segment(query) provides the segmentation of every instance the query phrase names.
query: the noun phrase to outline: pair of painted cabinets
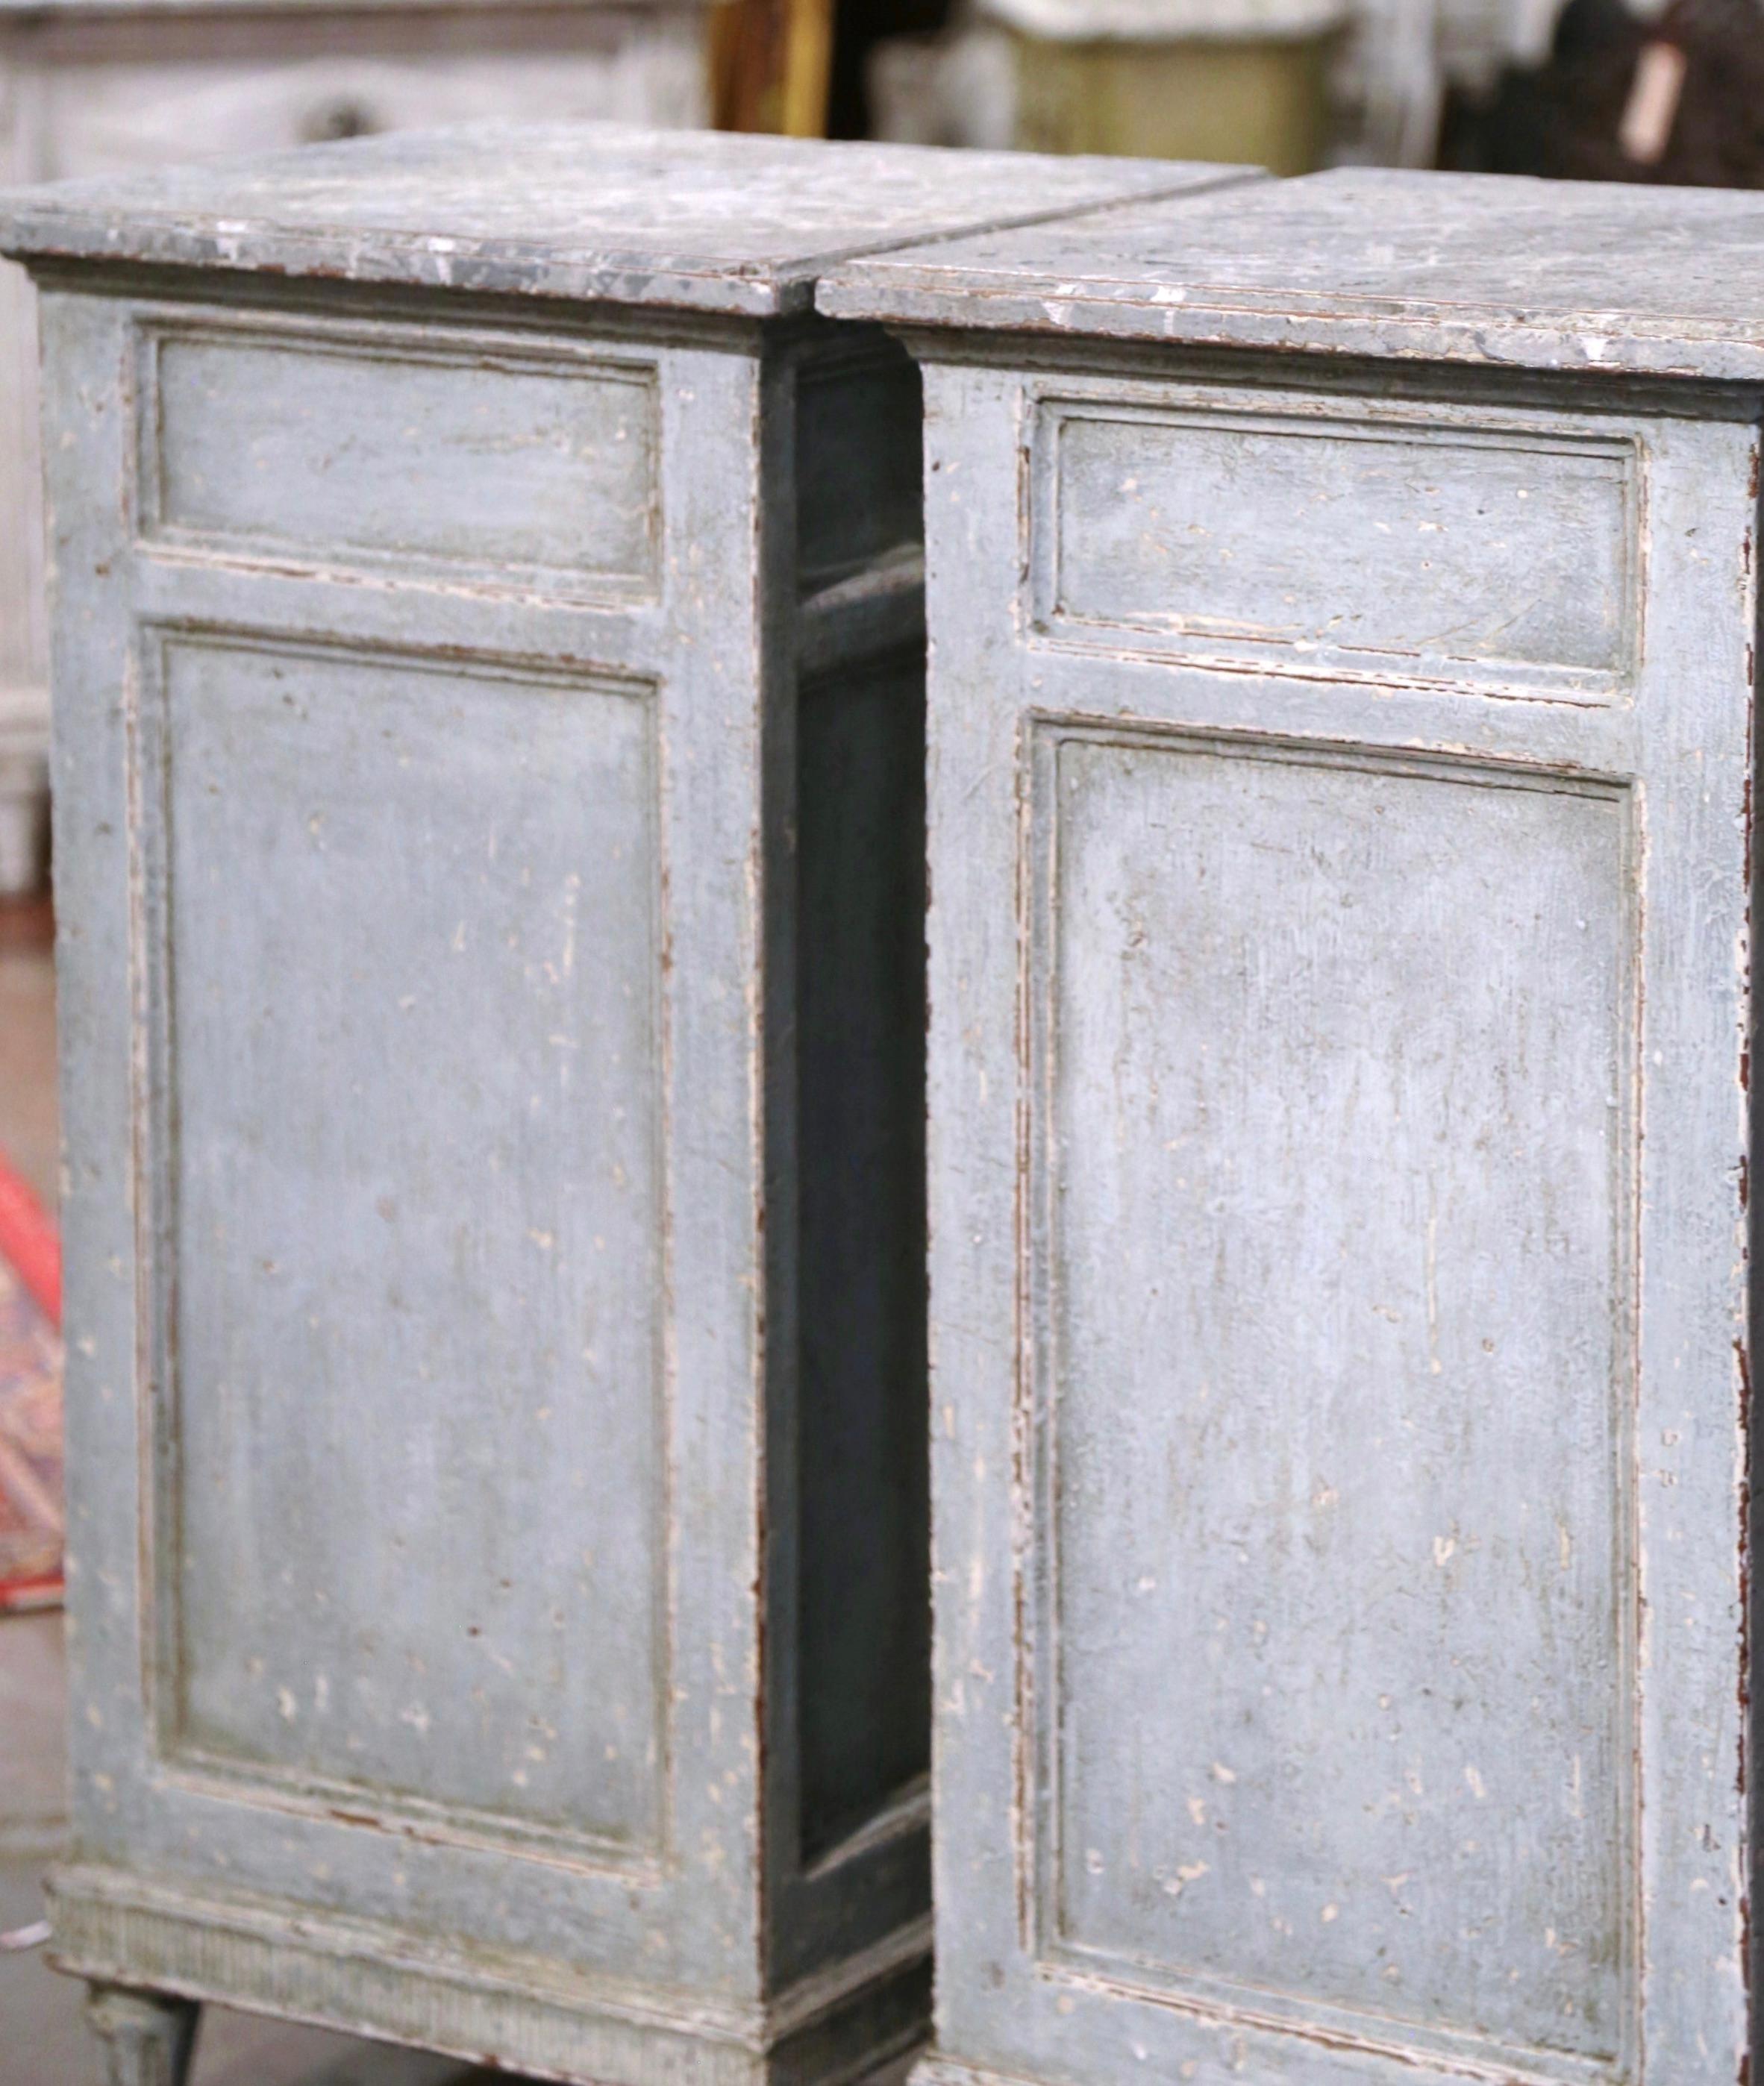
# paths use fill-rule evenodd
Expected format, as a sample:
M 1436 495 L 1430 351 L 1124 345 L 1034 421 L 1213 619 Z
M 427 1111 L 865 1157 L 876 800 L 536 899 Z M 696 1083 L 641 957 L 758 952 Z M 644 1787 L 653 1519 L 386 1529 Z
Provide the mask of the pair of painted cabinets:
M 69 1256 L 75 1851 L 55 1882 L 56 1950 L 86 1978 L 117 2086 L 176 2079 L 203 1999 L 254 2006 L 607 2086 L 842 2086 L 909 2063 L 927 2034 L 935 1870 L 936 2085 L 1726 2086 L 1758 2041 L 1749 1931 L 1749 948 L 1764 203 L 1742 197 L 1362 172 L 1272 184 L 1230 170 L 542 129 L 398 139 L 8 199 L 3 233 L 42 291 L 51 527 Z

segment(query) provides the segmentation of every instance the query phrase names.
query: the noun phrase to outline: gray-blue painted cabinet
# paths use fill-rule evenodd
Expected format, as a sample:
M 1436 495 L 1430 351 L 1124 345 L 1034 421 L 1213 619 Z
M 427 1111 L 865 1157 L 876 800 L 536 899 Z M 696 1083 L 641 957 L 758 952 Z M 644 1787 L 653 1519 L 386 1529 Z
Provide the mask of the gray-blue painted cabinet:
M 1728 2086 L 1758 2049 L 1753 1965 L 1747 1173 L 1753 1158 L 1750 926 L 1764 202 L 1737 196 L 1347 172 L 858 262 L 823 280 L 822 309 L 900 328 L 924 364 L 927 440 L 936 2049 L 922 2080 L 1270 2086 Z
M 3 236 L 43 292 L 66 1052 L 75 1851 L 53 1886 L 58 1959 L 101 1987 L 93 2016 L 123 2086 L 176 2077 L 202 1998 L 284 2012 L 569 2080 L 734 2086 L 851 2079 L 921 2034 L 927 1984 L 927 1600 L 923 1548 L 922 877 L 919 390 L 910 358 L 880 331 L 816 319 L 812 283 L 825 256 L 1221 178 L 1218 171 L 809 147 L 589 128 L 467 129 L 11 197 Z

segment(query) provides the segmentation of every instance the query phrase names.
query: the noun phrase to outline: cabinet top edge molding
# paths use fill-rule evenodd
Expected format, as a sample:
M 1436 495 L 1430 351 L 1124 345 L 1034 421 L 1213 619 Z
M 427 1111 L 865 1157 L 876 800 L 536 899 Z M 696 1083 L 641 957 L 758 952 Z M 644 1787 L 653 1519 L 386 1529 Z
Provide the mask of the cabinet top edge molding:
M 522 126 L 489 123 L 397 134 L 0 194 L 0 249 L 21 260 L 155 265 L 664 307 L 761 317 L 808 308 L 817 275 L 848 257 L 1153 195 L 1174 196 L 1242 178 L 1243 170 L 1169 162 L 1038 156 L 637 128 L 599 123 Z
M 1758 382 L 1764 372 L 1764 195 L 1736 191 L 1550 181 L 1530 177 L 1349 168 L 1239 190 L 1216 208 L 1140 200 L 1029 228 L 1012 228 L 846 263 L 819 285 L 822 311 L 905 326 L 1490 365 L 1520 369 Z

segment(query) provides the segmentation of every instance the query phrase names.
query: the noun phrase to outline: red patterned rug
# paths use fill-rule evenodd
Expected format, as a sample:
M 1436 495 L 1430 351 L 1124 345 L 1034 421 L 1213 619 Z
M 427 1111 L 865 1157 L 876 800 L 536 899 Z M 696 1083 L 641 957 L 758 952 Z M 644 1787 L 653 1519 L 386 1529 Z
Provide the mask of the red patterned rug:
M 62 1599 L 64 1520 L 62 1501 L 62 1350 L 59 1332 L 60 1259 L 58 1237 L 27 1186 L 0 1161 L 0 1610 L 54 1604 Z

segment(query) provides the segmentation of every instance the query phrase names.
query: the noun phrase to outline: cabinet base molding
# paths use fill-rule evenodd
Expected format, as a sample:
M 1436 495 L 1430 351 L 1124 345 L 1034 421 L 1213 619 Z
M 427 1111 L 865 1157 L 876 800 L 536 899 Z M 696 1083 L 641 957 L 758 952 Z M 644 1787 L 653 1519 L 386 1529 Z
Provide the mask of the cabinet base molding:
M 1016 2075 L 980 2067 L 931 2050 L 921 2056 L 910 2073 L 906 2086 L 1032 2086 L 1030 2083 Z
M 637 2086 L 842 2086 L 910 2054 L 923 2037 L 929 2003 L 930 1922 L 915 1922 L 831 1976 L 806 1980 L 766 2007 L 698 1999 L 590 1977 L 563 1978 L 555 1966 L 505 1954 L 448 1949 L 380 1924 L 173 1888 L 93 1865 L 62 1867 L 49 1880 L 56 1967 L 95 1982 L 226 2004 L 475 2060 L 490 2054 L 506 2070 L 563 2081 Z

